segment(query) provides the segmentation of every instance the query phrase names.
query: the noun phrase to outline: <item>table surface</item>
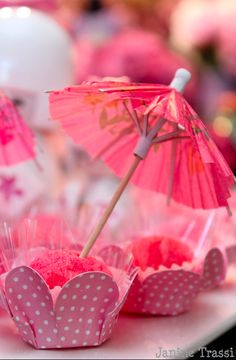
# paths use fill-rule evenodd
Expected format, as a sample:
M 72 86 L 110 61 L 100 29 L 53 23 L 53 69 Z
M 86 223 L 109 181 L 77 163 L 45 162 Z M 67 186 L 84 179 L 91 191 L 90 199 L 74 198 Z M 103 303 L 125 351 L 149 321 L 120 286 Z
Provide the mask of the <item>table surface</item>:
M 108 342 L 98 348 L 67 350 L 35 350 L 23 342 L 18 336 L 13 323 L 5 314 L 0 314 L 0 358 L 9 359 L 30 359 L 34 358 L 41 359 L 71 359 L 75 358 L 84 359 L 150 359 L 162 358 L 169 359 L 180 357 L 185 358 L 192 352 L 196 351 L 221 335 L 232 327 L 236 325 L 236 268 L 230 270 L 225 285 L 219 288 L 203 294 L 196 301 L 192 310 L 188 313 L 175 317 L 141 317 L 126 315 L 121 315 L 112 337 Z M 162 356 L 158 356 L 162 348 Z

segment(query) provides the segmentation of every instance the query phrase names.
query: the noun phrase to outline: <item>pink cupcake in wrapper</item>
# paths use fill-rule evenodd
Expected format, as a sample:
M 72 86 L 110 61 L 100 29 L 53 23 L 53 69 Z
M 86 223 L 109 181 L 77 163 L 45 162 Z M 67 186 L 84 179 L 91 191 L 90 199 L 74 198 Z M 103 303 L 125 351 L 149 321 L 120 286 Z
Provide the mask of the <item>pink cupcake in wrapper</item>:
M 174 264 L 170 267 L 160 265 L 158 269 L 148 268 L 144 271 L 139 271 L 139 275 L 135 280 L 124 308 L 125 311 L 139 313 L 157 315 L 177 315 L 190 310 L 196 298 L 201 291 L 212 288 L 218 285 L 224 280 L 226 271 L 226 260 L 221 250 L 216 248 L 209 251 L 204 260 L 200 262 L 185 262 L 180 265 Z
M 120 311 L 123 306 L 135 274 L 129 259 L 123 251 L 121 258 L 113 258 L 108 267 L 101 259 L 93 257 L 80 259 L 77 250 L 58 249 L 48 250 L 39 246 L 38 248 L 30 249 L 30 253 L 27 257 L 28 264 L 22 261 L 19 253 L 11 264 L 11 269 L 1 276 L 1 296 L 5 306 L 16 325 L 23 340 L 37 349 L 68 348 L 78 347 L 99 346 L 111 337 L 113 329 Z
M 184 263 L 180 266 L 173 264 L 170 269 L 161 265 L 157 270 L 150 267 L 143 271 L 139 269 L 138 276 L 135 278 L 122 311 L 140 314 L 149 315 L 175 316 L 190 310 L 196 298 L 202 291 L 211 289 L 221 284 L 224 280 L 226 272 L 227 264 L 226 256 L 222 250 L 218 248 L 213 248 L 207 254 L 204 259 L 190 263 Z M 115 253 L 114 248 L 112 253 Z M 117 253 L 120 251 L 116 249 Z
M 209 212 L 208 216 L 202 211 L 195 213 L 189 209 L 181 209 L 177 206 L 173 206 L 164 210 L 160 213 L 161 221 L 158 225 L 158 210 L 155 214 L 157 226 L 152 225 L 150 230 L 151 219 L 149 215 L 149 222 L 148 229 L 139 230 L 137 235 L 132 237 L 131 241 L 122 244 L 122 248 L 132 253 L 134 260 L 134 265 L 138 267 L 138 276 L 135 278 L 130 290 L 127 300 L 123 308 L 124 311 L 139 314 L 151 315 L 174 316 L 190 310 L 197 297 L 202 291 L 211 289 L 223 283 L 226 274 L 227 266 L 227 258 L 225 250 L 219 243 L 213 248 L 212 234 L 212 230 L 215 217 Z M 121 256 L 123 250 L 113 246 L 104 249 L 99 253 L 108 264 L 114 256 L 116 258 Z M 168 213 L 169 215 L 165 220 L 165 217 Z M 179 230 L 176 229 L 179 223 Z

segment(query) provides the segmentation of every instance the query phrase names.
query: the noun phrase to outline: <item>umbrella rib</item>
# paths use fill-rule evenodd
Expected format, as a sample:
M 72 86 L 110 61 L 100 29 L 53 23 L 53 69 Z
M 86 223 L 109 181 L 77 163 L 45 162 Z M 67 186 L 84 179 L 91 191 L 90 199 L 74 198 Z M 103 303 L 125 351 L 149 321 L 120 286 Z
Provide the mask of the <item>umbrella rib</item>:
M 167 134 L 160 136 L 152 140 L 154 141 L 151 142 L 155 143 L 164 142 L 162 141 L 170 140 L 177 137 L 178 138 L 189 138 L 189 136 L 184 136 L 186 137 L 177 136 L 180 135 L 182 132 L 182 130 L 176 130 L 178 131 L 171 132 Z
M 141 135 L 142 132 L 139 120 L 139 118 L 135 109 L 133 109 L 134 115 L 136 121 L 135 122 L 135 126 L 136 124 L 139 134 Z
M 165 139 L 158 139 L 160 140 L 156 139 L 156 140 L 151 143 L 153 144 L 157 144 L 155 143 L 160 144 L 168 141 L 175 140 L 183 140 L 188 139 L 191 137 L 189 136 L 173 136 L 173 137 Z
M 124 100 L 123 102 L 124 106 L 128 114 L 132 120 L 135 124 L 138 130 L 140 136 L 142 133 L 142 131 L 140 126 L 138 117 L 136 112 L 134 109 L 134 116 L 132 113 L 129 109 L 126 102 Z
M 162 118 L 157 121 L 157 122 L 153 127 L 151 131 L 147 134 L 147 138 L 151 140 L 152 142 L 155 136 L 156 136 L 158 132 L 163 126 L 166 122 L 167 120 Z
M 144 117 L 144 131 L 143 129 L 144 136 L 147 136 L 148 124 L 149 115 L 147 114 L 145 114 Z
M 144 118 L 142 119 L 144 119 L 144 123 L 143 132 L 144 136 L 147 136 L 148 129 L 149 113 L 148 114 L 144 114 Z M 146 108 L 146 104 L 144 100 L 144 104 Z
M 170 175 L 168 180 L 167 189 L 167 205 L 170 205 L 171 198 L 173 190 L 174 180 L 175 171 L 176 157 L 177 144 L 178 140 L 173 140 L 171 146 L 171 151 L 170 168 Z
M 160 90 L 156 88 L 158 87 L 156 85 L 152 86 L 153 85 L 137 86 L 133 86 L 127 85 L 129 86 L 109 87 L 111 88 L 107 87 L 103 88 L 102 87 L 98 89 L 101 92 L 110 92 L 119 91 L 123 92 L 128 91 L 141 91 L 139 90 L 146 91 L 156 91 L 158 95 L 159 92 L 160 94 Z M 169 88 L 167 86 L 165 90 L 163 87 L 162 92 L 167 91 L 165 92 L 169 91 Z

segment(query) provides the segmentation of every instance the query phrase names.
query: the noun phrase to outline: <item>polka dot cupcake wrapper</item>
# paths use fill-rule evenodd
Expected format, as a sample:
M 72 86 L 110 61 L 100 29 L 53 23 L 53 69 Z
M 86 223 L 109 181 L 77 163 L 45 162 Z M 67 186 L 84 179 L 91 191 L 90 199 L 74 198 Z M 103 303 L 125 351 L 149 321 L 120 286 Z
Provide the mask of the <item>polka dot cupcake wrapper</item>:
M 232 264 L 236 264 L 236 245 L 230 245 L 232 246 L 228 246 L 226 249 L 227 256 L 228 260 L 228 262 Z
M 81 274 L 69 281 L 61 290 L 54 305 L 50 290 L 47 285 L 37 272 L 28 267 L 22 266 L 14 269 L 8 273 L 5 283 L 5 289 L 6 299 L 13 319 L 23 340 L 38 349 L 55 348 L 68 348 L 77 347 L 98 346 L 107 340 L 111 335 L 120 310 L 124 303 L 132 280 L 124 282 L 125 288 L 121 297 L 116 283 L 111 276 L 101 272 L 89 272 Z
M 227 262 L 223 252 L 219 248 L 215 248 L 209 251 L 201 267 L 201 270 L 197 272 L 179 268 L 159 271 L 154 271 L 144 279 L 139 276 L 136 277 L 132 285 L 126 302 L 123 311 L 143 314 L 169 316 L 174 316 L 190 310 L 194 301 L 201 291 L 213 288 L 221 283 L 225 277 L 227 266 Z

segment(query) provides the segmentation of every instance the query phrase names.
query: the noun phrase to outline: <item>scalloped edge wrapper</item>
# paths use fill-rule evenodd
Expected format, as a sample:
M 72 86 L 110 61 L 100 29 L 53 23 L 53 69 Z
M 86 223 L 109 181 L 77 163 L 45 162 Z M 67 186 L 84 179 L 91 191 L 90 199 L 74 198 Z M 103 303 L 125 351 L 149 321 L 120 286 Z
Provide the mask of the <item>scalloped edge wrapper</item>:
M 226 252 L 229 264 L 235 264 L 236 266 L 236 245 L 230 245 L 232 246 L 228 246 L 226 249 Z
M 188 311 L 191 309 L 195 300 L 200 293 L 205 290 L 209 290 L 220 285 L 225 279 L 227 268 L 227 258 L 223 249 L 217 248 L 212 248 L 206 255 L 204 259 L 191 263 L 187 263 L 182 266 L 172 266 L 171 270 L 160 266 L 159 271 L 149 268 L 146 272 L 139 271 L 137 276 L 134 280 L 123 308 L 123 311 L 133 313 L 151 315 L 175 316 Z M 118 257 L 123 253 L 121 249 L 113 245 L 113 246 L 105 248 L 100 251 L 100 255 L 108 264 L 111 260 L 111 256 Z
M 111 266 L 112 277 L 106 273 L 94 271 L 80 274 L 69 281 L 61 288 L 50 290 L 43 278 L 34 270 L 27 266 L 19 266 L 13 269 L 6 274 L 2 291 L 2 301 L 17 326 L 20 335 L 25 342 L 37 349 L 74 348 L 99 346 L 110 338 L 117 320 L 119 313 L 125 302 L 132 283 L 137 273 L 131 266 L 125 270 L 121 268 L 116 260 L 113 261 L 117 264 L 117 268 Z

